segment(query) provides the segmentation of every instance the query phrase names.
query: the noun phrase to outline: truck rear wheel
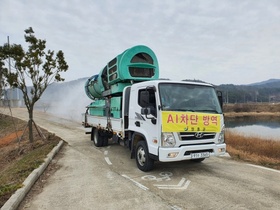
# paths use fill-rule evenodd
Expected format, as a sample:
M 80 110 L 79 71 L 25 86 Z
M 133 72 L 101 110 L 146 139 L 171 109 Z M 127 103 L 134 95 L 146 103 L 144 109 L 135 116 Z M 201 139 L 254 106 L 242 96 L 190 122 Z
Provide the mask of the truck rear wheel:
M 154 165 L 154 160 L 149 157 L 148 149 L 146 143 L 143 141 L 139 141 L 136 146 L 136 154 L 135 152 L 136 161 L 138 168 L 142 171 L 146 172 L 152 170 Z
M 101 137 L 103 138 L 103 141 L 102 146 L 108 146 L 108 137 L 106 136 Z
M 97 130 L 96 128 L 92 130 L 93 134 L 93 140 L 94 144 L 96 147 L 100 147 L 103 146 L 103 139 L 100 135 L 98 129 Z

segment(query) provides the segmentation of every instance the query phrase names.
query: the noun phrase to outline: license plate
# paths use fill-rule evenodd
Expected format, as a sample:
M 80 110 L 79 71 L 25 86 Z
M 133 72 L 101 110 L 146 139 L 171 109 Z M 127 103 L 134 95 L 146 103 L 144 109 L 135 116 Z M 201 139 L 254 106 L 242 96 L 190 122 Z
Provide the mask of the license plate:
M 200 153 L 191 153 L 191 159 L 205 158 L 210 157 L 210 153 L 208 152 L 202 152 Z

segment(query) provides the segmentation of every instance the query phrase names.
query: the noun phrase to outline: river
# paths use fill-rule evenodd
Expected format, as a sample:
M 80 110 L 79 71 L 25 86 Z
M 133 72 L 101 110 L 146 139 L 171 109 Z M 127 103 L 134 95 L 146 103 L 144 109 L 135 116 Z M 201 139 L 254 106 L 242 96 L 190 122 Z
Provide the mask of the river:
M 230 131 L 236 132 L 241 134 L 245 136 L 253 136 L 269 140 L 279 140 L 280 142 L 280 121 L 279 117 L 260 118 L 252 117 L 240 117 L 236 118 L 229 118 L 225 120 L 226 128 Z

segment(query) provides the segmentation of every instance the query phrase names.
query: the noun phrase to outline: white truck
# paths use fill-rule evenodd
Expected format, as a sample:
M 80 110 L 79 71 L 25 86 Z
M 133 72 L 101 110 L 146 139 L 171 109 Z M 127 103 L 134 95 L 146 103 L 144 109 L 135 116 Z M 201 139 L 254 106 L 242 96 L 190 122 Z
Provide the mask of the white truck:
M 196 82 L 163 80 L 158 79 L 158 66 L 156 57 L 152 50 L 145 46 L 136 46 L 125 51 L 108 63 L 99 75 L 95 75 L 86 82 L 85 88 L 86 94 L 94 101 L 87 107 L 87 111 L 83 115 L 83 125 L 90 129 L 91 139 L 97 147 L 107 146 L 109 138 L 113 138 L 121 142 L 129 148 L 131 152 L 131 158 L 135 158 L 138 168 L 143 171 L 152 171 L 155 161 L 170 162 L 174 161 L 191 160 L 199 162 L 211 156 L 217 156 L 225 154 L 226 148 L 224 137 L 225 130 L 222 109 L 222 95 L 210 84 Z

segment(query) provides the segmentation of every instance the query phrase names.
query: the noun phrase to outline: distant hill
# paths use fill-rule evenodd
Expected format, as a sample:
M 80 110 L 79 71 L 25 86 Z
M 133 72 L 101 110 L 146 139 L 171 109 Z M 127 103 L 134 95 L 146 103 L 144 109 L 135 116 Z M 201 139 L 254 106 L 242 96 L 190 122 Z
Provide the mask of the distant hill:
M 238 103 L 259 102 L 280 102 L 280 79 L 272 79 L 264 81 L 247 85 L 243 85 L 223 84 L 218 86 L 217 88 L 223 92 L 225 102 L 232 103 Z
M 267 86 L 275 86 L 280 85 L 280 79 L 271 79 L 264 81 L 250 84 L 247 86 L 260 86 L 258 85 Z

